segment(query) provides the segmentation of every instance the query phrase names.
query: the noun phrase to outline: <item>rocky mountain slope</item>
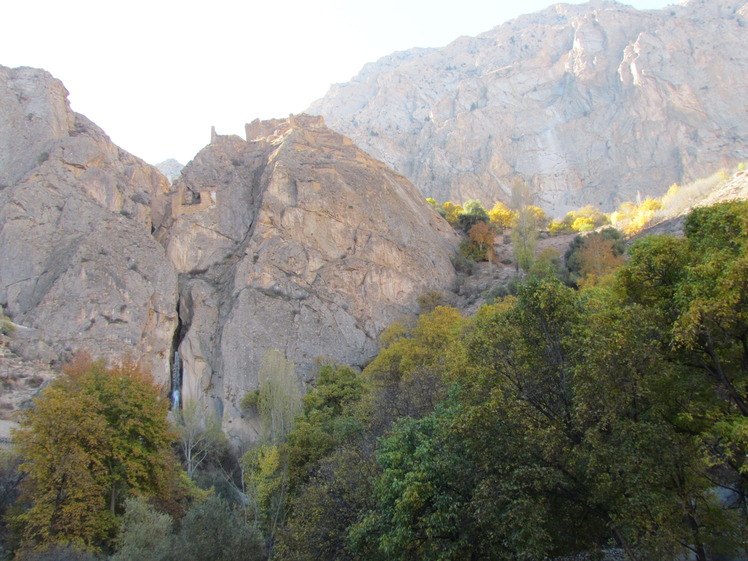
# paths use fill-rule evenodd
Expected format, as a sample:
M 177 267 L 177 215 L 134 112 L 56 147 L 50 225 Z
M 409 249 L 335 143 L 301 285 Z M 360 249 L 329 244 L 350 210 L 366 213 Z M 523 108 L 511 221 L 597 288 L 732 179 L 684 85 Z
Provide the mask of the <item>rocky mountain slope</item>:
M 441 201 L 480 198 L 487 205 L 496 200 L 508 201 L 511 180 L 520 175 L 532 184 L 539 204 L 556 215 L 591 203 L 607 211 L 638 194 L 657 196 L 673 182 L 686 182 L 748 157 L 748 5 L 742 0 L 693 0 L 661 10 L 641 11 L 608 0 L 595 1 L 582 5 L 557 4 L 541 12 L 513 20 L 477 37 L 462 37 L 442 49 L 416 49 L 395 53 L 367 66 L 349 83 L 333 86 L 326 96 L 312 105 L 308 112 L 323 115 L 329 126 L 351 137 L 358 145 L 408 177 L 427 195 Z
M 401 315 L 417 312 L 416 298 L 429 289 L 450 290 L 456 279 L 450 259 L 458 243 L 450 226 L 434 212 L 411 182 L 354 146 L 349 139 L 328 129 L 320 117 L 301 116 L 247 125 L 247 140 L 213 134 L 211 144 L 198 154 L 173 185 L 153 167 L 116 147 L 96 125 L 70 110 L 64 85 L 42 70 L 0 68 L 0 310 L 19 326 L 2 345 L 3 426 L 46 378 L 28 377 L 29 365 L 57 364 L 78 349 L 115 361 L 128 355 L 141 361 L 170 392 L 176 350 L 184 400 L 197 400 L 224 420 L 229 433 L 252 437 L 252 425 L 241 420 L 240 398 L 258 387 L 258 369 L 267 350 L 280 350 L 296 367 L 301 381 L 313 375 L 320 360 L 361 366 L 375 354 L 378 333 Z
M 298 374 L 307 379 L 321 360 L 360 366 L 376 353 L 376 336 L 397 317 L 417 311 L 416 297 L 430 289 L 448 290 L 456 278 L 450 260 L 458 244 L 450 226 L 428 206 L 414 185 L 356 147 L 349 139 L 328 129 L 319 117 L 304 116 L 247 124 L 247 141 L 235 136 L 213 135 L 212 143 L 197 155 L 174 184 L 170 216 L 156 232 L 180 276 L 180 316 L 183 322 L 176 345 L 184 364 L 182 388 L 185 400 L 205 396 L 236 435 L 253 429 L 241 420 L 240 398 L 258 387 L 257 373 L 265 352 L 277 349 L 296 364 Z
M 46 72 L 28 68 L 11 69 L 0 66 L 0 306 L 14 321 L 30 329 L 22 330 L 26 357 L 49 361 L 68 356 L 72 351 L 86 349 L 97 356 L 119 358 L 127 354 L 138 357 L 161 380 L 168 379 L 171 342 L 176 324 L 176 275 L 162 248 L 150 234 L 154 219 L 158 220 L 169 183 L 156 169 L 113 145 L 106 135 L 85 117 L 70 110 L 64 85 Z

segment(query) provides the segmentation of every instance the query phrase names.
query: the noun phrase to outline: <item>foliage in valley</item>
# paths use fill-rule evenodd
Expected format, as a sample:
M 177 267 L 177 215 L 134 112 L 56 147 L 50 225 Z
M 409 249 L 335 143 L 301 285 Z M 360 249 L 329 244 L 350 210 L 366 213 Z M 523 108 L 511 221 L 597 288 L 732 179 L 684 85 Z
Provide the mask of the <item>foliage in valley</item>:
M 686 219 L 685 238 L 654 236 L 635 242 L 625 260 L 621 235 L 611 228 L 575 240 L 566 257 L 571 277 L 561 280 L 551 256 L 534 257 L 513 294 L 500 297 L 468 319 L 433 294 L 424 295 L 418 319 L 393 323 L 380 337 L 380 352 L 360 374 L 343 365 L 322 364 L 313 387 L 302 397 L 293 366 L 278 353 L 265 357 L 257 391 L 248 393 L 243 407 L 259 428 L 260 437 L 237 461 L 210 422 L 198 422 L 186 405 L 173 432 L 166 423 L 166 403 L 131 365 L 109 369 L 101 363 L 77 363 L 42 395 L 15 437 L 22 464 L 2 457 L 0 480 L 8 536 L 18 560 L 73 547 L 81 555 L 110 555 L 114 561 L 147 559 L 424 560 L 502 559 L 537 560 L 619 547 L 629 560 L 694 558 L 699 561 L 746 555 L 748 473 L 748 202 L 697 209 Z M 469 230 L 492 221 L 466 202 L 462 223 Z M 534 220 L 526 203 L 515 214 Z

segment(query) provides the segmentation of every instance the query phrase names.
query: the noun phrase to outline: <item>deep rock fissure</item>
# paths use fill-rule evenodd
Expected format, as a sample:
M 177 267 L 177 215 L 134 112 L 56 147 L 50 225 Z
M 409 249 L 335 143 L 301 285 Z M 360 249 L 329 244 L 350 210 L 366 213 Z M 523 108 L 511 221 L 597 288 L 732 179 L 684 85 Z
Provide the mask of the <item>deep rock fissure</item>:
M 183 321 L 182 315 L 180 312 L 180 304 L 178 300 L 176 308 L 177 314 L 177 326 L 174 332 L 171 349 L 170 362 L 170 370 L 171 374 L 169 396 L 171 405 L 171 409 L 181 409 L 182 405 L 182 400 L 183 362 L 179 353 L 179 348 L 189 328 Z

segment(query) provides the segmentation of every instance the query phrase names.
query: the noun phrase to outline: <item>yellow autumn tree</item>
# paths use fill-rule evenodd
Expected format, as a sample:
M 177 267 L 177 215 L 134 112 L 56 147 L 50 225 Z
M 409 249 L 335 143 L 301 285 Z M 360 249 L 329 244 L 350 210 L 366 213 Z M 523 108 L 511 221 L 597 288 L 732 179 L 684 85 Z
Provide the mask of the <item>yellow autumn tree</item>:
M 448 201 L 443 203 L 442 207 L 444 214 L 445 219 L 452 225 L 455 226 L 459 224 L 459 216 L 463 211 L 463 206 Z
M 488 213 L 489 218 L 492 225 L 501 230 L 511 228 L 517 217 L 517 213 L 509 208 L 502 202 L 496 202 L 492 209 Z
M 23 484 L 24 497 L 32 506 L 16 518 L 27 546 L 40 548 L 69 544 L 95 551 L 111 542 L 117 529 L 117 515 L 122 513 L 125 498 L 136 495 L 155 496 L 164 494 L 173 478 L 179 471 L 170 448 L 173 438 L 167 418 L 168 403 L 148 375 L 129 362 L 108 369 L 103 361 L 93 362 L 87 357 L 79 357 L 35 400 L 35 406 L 27 411 L 19 429 L 13 432 L 13 441 L 24 462 L 21 468 L 29 474 Z

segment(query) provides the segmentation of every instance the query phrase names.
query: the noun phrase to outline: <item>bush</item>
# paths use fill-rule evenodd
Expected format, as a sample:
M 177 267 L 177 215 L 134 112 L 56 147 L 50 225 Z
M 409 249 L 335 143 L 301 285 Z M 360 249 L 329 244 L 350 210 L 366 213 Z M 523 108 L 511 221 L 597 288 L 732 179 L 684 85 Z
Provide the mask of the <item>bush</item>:
M 12 335 L 15 330 L 15 327 L 11 321 L 4 315 L 0 314 L 0 333 L 7 335 Z
M 171 550 L 171 536 L 172 520 L 168 515 L 155 512 L 143 498 L 128 498 L 125 502 L 125 512 L 119 546 L 111 561 L 166 561 Z
M 19 552 L 16 557 L 16 561 L 98 561 L 100 558 L 89 552 L 80 550 L 69 545 L 67 546 L 59 546 L 51 547 L 42 551 L 37 550 L 23 551 Z
M 444 294 L 438 291 L 431 290 L 424 293 L 417 298 L 417 302 L 419 305 L 421 314 L 432 312 L 437 306 L 441 306 L 445 304 L 445 298 Z
M 460 244 L 459 250 L 461 255 L 468 259 L 472 263 L 481 260 L 485 260 L 486 256 L 486 249 L 481 250 L 476 243 L 474 244 L 467 240 L 463 240 Z
M 475 264 L 474 260 L 467 257 L 461 252 L 454 255 L 451 259 L 452 264 L 455 269 L 458 273 L 462 273 L 468 275 L 472 275 L 474 271 Z
M 264 558 L 264 549 L 260 533 L 255 527 L 246 525 L 227 503 L 218 497 L 212 496 L 203 503 L 191 509 L 182 521 L 180 532 L 175 536 L 172 558 L 181 561 L 254 561 Z

